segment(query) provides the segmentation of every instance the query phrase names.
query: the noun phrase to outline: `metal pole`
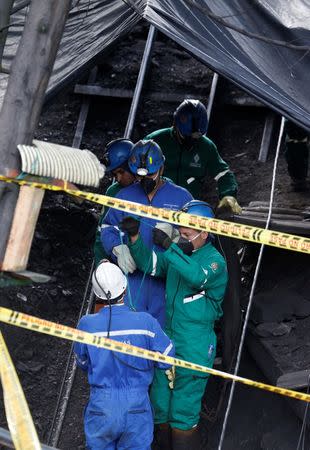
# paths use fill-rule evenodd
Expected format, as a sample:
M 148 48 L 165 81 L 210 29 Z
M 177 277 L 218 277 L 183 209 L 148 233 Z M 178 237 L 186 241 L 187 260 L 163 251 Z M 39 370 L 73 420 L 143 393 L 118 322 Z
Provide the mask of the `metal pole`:
M 271 142 L 276 124 L 277 115 L 272 111 L 270 112 L 269 112 L 265 120 L 264 128 L 261 143 L 258 159 L 259 162 L 261 162 L 265 163 L 267 159 L 269 150 L 270 150 Z
M 15 448 L 12 440 L 10 432 L 3 428 L 0 428 L 0 444 L 10 448 Z M 44 444 L 41 444 L 41 446 L 42 450 L 58 450 L 53 447 L 50 447 Z
M 207 109 L 207 113 L 209 124 L 210 122 L 211 114 L 214 102 L 216 92 L 219 76 L 217 73 L 214 73 L 213 75 L 211 87 L 208 102 Z
M 133 97 L 124 135 L 126 138 L 130 138 L 132 133 L 135 120 L 136 116 L 137 109 L 140 101 L 141 94 L 146 73 L 149 67 L 150 59 L 152 54 L 153 46 L 156 36 L 156 29 L 152 24 L 149 29 L 148 37 L 146 43 L 142 60 Z

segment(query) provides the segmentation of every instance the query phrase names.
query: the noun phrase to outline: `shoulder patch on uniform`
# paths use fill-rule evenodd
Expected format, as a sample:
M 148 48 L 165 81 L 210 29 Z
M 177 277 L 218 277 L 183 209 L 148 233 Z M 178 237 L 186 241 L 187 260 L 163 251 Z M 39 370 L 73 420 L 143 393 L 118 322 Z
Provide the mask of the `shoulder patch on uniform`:
M 217 262 L 214 262 L 210 264 L 210 267 L 214 273 L 215 272 L 218 270 L 218 266 L 219 266 Z

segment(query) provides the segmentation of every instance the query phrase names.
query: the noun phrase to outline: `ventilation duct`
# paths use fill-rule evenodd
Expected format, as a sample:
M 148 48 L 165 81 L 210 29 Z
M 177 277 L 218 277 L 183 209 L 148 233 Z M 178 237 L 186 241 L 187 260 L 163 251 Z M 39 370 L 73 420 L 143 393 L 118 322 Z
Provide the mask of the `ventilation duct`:
M 17 146 L 20 153 L 22 165 L 22 171 L 30 174 L 64 180 L 77 184 L 82 185 L 98 187 L 100 180 L 105 175 L 105 168 L 94 154 L 87 150 L 82 150 L 38 140 L 34 140 L 32 145 L 19 145 Z

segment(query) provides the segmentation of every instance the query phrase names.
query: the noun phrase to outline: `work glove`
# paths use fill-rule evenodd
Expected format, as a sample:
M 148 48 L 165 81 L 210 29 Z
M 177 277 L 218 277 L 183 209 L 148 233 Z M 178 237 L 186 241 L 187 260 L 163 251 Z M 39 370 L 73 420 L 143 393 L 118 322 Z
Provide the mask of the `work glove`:
M 240 214 L 242 211 L 242 209 L 238 203 L 235 197 L 231 196 L 224 196 L 220 201 L 217 207 L 217 214 L 228 213 Z
M 137 267 L 128 247 L 126 244 L 120 244 L 122 245 L 115 246 L 112 251 L 112 253 L 116 256 L 117 260 L 117 264 L 119 267 L 125 274 L 132 273 L 135 271 Z
M 126 233 L 130 236 L 136 236 L 139 232 L 140 221 L 130 216 L 126 216 L 128 217 L 123 218 L 119 224 L 119 226 L 120 230 Z
M 152 229 L 153 237 L 153 243 L 165 249 L 166 250 L 169 248 L 172 242 L 172 240 L 167 233 L 156 227 Z
M 189 240 L 182 237 L 178 237 L 180 238 L 176 241 L 177 246 L 182 250 L 185 255 L 190 256 L 193 252 L 194 248 L 193 244 Z
M 169 388 L 172 389 L 174 388 L 175 372 L 175 366 L 172 366 L 171 368 L 165 371 L 165 373 L 169 381 Z
M 169 223 L 165 222 L 157 222 L 155 226 L 155 228 L 159 229 L 166 233 L 170 238 L 174 243 L 180 236 L 179 230 Z

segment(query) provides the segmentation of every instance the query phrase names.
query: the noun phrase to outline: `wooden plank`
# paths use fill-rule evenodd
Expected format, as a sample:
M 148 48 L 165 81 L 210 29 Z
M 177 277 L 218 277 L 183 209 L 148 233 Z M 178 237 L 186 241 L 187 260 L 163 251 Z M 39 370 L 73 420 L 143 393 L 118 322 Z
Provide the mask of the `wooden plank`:
M 74 93 L 79 94 L 94 96 L 98 96 L 118 98 L 127 98 L 129 99 L 133 97 L 133 90 L 120 89 L 116 89 L 104 88 L 98 85 L 86 85 L 76 84 L 75 86 Z
M 288 208 L 273 206 L 272 208 L 272 212 L 274 213 L 290 215 L 298 215 L 305 216 L 303 215 L 308 214 L 310 213 L 303 209 L 292 208 L 286 207 Z M 265 205 L 249 206 L 241 208 L 244 210 L 247 211 L 269 212 L 269 203 Z
M 306 370 L 303 370 L 295 372 L 293 372 L 281 375 L 277 380 L 276 386 L 282 387 L 290 389 L 296 389 L 303 388 L 307 387 L 309 383 L 310 369 Z
M 308 236 L 310 235 L 310 222 L 303 221 L 285 220 L 273 219 L 272 218 L 269 229 L 292 234 L 299 234 L 303 235 Z M 244 215 L 235 215 L 233 220 L 237 223 L 254 226 L 260 227 L 264 228 L 266 223 L 266 218 L 251 217 Z
M 80 148 L 84 132 L 86 122 L 89 110 L 90 104 L 90 99 L 89 97 L 85 97 L 82 102 L 77 125 L 74 138 L 73 141 L 72 147 L 75 148 Z M 94 83 L 95 82 L 98 70 L 97 66 L 95 66 L 91 71 L 88 80 L 88 84 Z
M 74 91 L 75 93 L 84 95 L 97 96 L 117 98 L 132 99 L 134 92 L 133 90 L 123 89 L 109 88 L 105 88 L 101 86 L 97 85 L 86 85 L 76 84 Z M 178 103 L 182 102 L 185 98 L 197 98 L 197 94 L 179 94 L 169 93 L 155 92 L 149 93 L 145 93 L 145 98 L 150 100 L 167 102 L 174 103 Z
M 44 195 L 44 190 L 23 186 L 20 189 L 9 238 L 2 266 L 2 270 L 7 271 L 20 271 L 25 269 L 27 265 L 35 228 Z
M 127 89 L 107 88 L 97 85 L 88 85 L 76 84 L 74 91 L 77 94 L 106 97 L 130 99 L 133 97 L 134 91 Z M 179 103 L 186 99 L 197 98 L 202 101 L 205 100 L 194 94 L 182 94 L 174 93 L 152 92 L 145 92 L 145 98 L 155 101 L 161 101 L 169 103 Z M 245 96 L 239 96 L 235 98 L 227 97 L 223 100 L 223 104 L 234 106 L 260 107 L 264 107 L 264 105 L 252 97 L 244 95 Z
M 271 217 L 272 219 L 289 220 L 302 221 L 304 217 L 300 214 L 287 214 L 272 212 L 272 216 Z M 254 211 L 249 209 L 243 208 L 242 211 L 241 216 L 244 217 L 256 217 L 264 219 L 268 217 L 268 211 Z

